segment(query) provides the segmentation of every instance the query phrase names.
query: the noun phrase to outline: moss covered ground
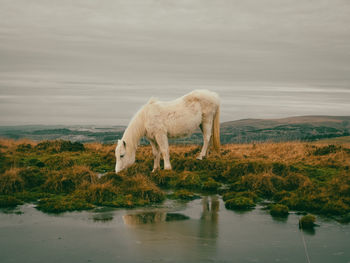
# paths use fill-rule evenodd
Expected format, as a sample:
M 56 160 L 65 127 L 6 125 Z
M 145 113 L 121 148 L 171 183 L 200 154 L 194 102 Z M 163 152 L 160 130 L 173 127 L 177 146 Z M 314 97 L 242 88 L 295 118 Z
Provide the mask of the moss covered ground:
M 34 202 L 41 211 L 57 213 L 67 211 L 88 209 L 98 206 L 125 207 L 143 206 L 161 202 L 166 198 L 165 189 L 175 190 L 172 198 L 190 200 L 196 196 L 192 193 L 221 194 L 228 209 L 244 209 L 253 207 L 262 200 L 271 200 L 273 205 L 268 206 L 275 209 L 283 207 L 287 211 L 302 211 L 336 218 L 342 221 L 350 216 L 350 144 L 304 143 L 298 142 L 222 145 L 221 154 L 210 154 L 208 158 L 200 161 L 195 159 L 195 154 L 200 149 L 197 145 L 188 146 L 172 145 L 170 151 L 173 171 L 162 170 L 151 173 L 154 162 L 150 146 L 142 146 L 138 148 L 135 165 L 117 175 L 113 172 L 115 164 L 114 145 L 105 145 L 97 143 L 82 144 L 65 141 L 46 141 L 40 142 L 26 141 L 0 140 L 0 207 L 9 207 L 28 202 Z

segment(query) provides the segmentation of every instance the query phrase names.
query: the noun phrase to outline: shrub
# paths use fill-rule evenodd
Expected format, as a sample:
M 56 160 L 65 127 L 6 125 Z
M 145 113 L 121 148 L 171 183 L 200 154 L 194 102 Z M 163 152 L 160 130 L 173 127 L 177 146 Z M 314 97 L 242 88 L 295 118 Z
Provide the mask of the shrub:
M 171 183 L 171 181 L 175 180 L 177 175 L 176 172 L 175 172 L 171 170 L 158 170 L 152 173 L 151 173 L 150 177 L 157 185 L 164 186 L 169 186 Z
M 330 200 L 322 207 L 321 212 L 322 213 L 329 215 L 342 215 L 347 213 L 350 209 L 348 205 L 344 204 L 345 203 L 341 200 Z
M 97 181 L 97 176 L 88 168 L 84 166 L 73 166 L 72 168 L 58 172 L 54 171 L 51 173 L 43 186 L 44 190 L 55 193 L 68 193 L 72 192 L 78 188 L 83 182 L 93 183 Z
M 0 174 L 4 172 L 5 172 L 6 169 L 8 165 L 8 161 L 9 161 L 7 157 L 6 158 L 4 154 L 1 150 L 0 148 Z
M 251 199 L 255 202 L 257 202 L 259 198 L 258 197 L 254 192 L 248 191 L 245 191 L 241 192 L 228 192 L 223 195 L 223 201 L 227 201 L 227 200 L 236 198 L 237 197 L 245 197 Z
M 98 181 L 101 183 L 104 183 L 109 182 L 116 186 L 120 185 L 123 180 L 124 180 L 125 176 L 120 173 L 116 174 L 115 172 L 108 172 L 102 176 Z
M 198 197 L 200 196 L 194 194 L 194 193 L 187 190 L 178 190 L 176 191 L 175 191 L 173 195 L 175 197 L 173 198 L 184 200 L 193 200 L 201 197 Z
M 289 174 L 290 170 L 289 166 L 285 165 L 287 164 L 279 163 L 273 163 L 272 166 L 272 172 L 277 175 L 281 176 L 285 176 Z
M 33 158 L 29 160 L 28 163 L 29 166 L 35 166 L 39 168 L 41 168 L 45 166 L 45 163 L 44 163 L 39 160 L 35 158 Z
M 316 156 L 320 156 L 325 155 L 332 153 L 336 153 L 337 151 L 341 150 L 342 147 L 341 146 L 337 146 L 332 144 L 322 147 L 320 147 L 316 148 L 316 149 L 313 154 Z
M 330 189 L 333 196 L 339 196 L 346 197 L 350 197 L 350 174 L 345 172 L 343 172 L 337 176 L 334 177 L 330 182 Z
M 62 152 L 67 151 L 71 152 L 80 151 L 84 151 L 85 149 L 84 145 L 78 142 L 74 142 L 61 140 L 57 140 L 53 141 L 45 141 L 41 142 L 35 146 L 36 151 L 37 150 L 46 151 L 54 153 Z
M 304 216 L 299 220 L 299 228 L 304 229 L 312 229 L 315 225 L 316 217 L 312 215 L 309 214 Z
M 285 189 L 290 191 L 295 190 L 301 187 L 307 186 L 312 184 L 311 180 L 307 177 L 301 174 L 294 173 L 290 173 L 285 177 L 284 186 Z
M 224 194 L 222 198 L 223 198 L 223 201 L 226 201 L 234 198 L 237 197 L 237 192 L 228 192 Z
M 225 206 L 227 209 L 238 210 L 247 210 L 251 209 L 255 207 L 254 201 L 252 199 L 245 197 L 235 197 L 237 198 L 230 199 L 226 201 Z
M 282 190 L 284 182 L 283 178 L 270 173 L 266 173 L 262 174 L 249 174 L 245 176 L 242 177 L 242 183 L 246 188 L 246 189 L 259 193 L 259 195 L 266 197 L 271 197 L 274 193 L 278 191 L 278 189 Z
M 75 178 L 69 172 L 68 174 L 59 172 L 53 171 L 49 176 L 44 185 L 43 184 L 43 189 L 46 191 L 53 193 L 67 193 L 71 192 L 75 190 L 76 186 Z
M 281 201 L 282 200 L 291 196 L 291 193 L 285 190 L 281 190 L 283 191 L 276 192 L 273 196 L 272 199 L 277 202 Z
M 45 181 L 46 180 L 46 176 L 44 174 L 40 169 L 36 168 L 29 167 L 27 168 L 21 169 L 19 172 L 20 177 L 23 179 L 24 183 L 24 188 L 27 189 L 32 189 L 32 188 L 41 186 Z
M 221 184 L 217 182 L 212 178 L 208 178 L 208 181 L 204 182 L 202 188 L 203 191 L 212 192 L 216 192 L 221 185 Z
M 274 204 L 276 205 L 272 205 L 270 209 L 270 214 L 275 217 L 284 217 L 288 216 L 289 212 L 289 210 L 287 206 L 282 204 Z
M 24 182 L 20 176 L 19 175 L 20 169 L 16 168 L 11 168 L 13 169 L 8 170 L 4 173 L 0 175 L 0 194 L 9 194 L 21 191 L 24 189 Z
M 18 192 L 14 194 L 14 197 L 24 202 L 34 202 L 41 198 L 45 198 L 51 196 L 51 194 L 39 192 L 32 192 L 25 191 L 21 192 Z
M 126 194 L 131 194 L 134 198 L 143 199 L 146 203 L 153 202 L 160 202 L 164 200 L 165 199 L 165 195 L 150 179 L 145 176 L 141 174 L 137 174 L 134 176 L 125 178 L 125 179 L 121 185 Z
M 67 211 L 82 210 L 86 210 L 90 209 L 94 207 L 93 205 L 88 203 L 84 200 L 79 198 L 77 198 L 70 196 L 55 196 L 57 197 L 46 198 L 40 199 L 36 208 L 44 212 L 51 213 L 59 213 Z
M 340 218 L 339 222 L 340 221 L 342 223 L 346 224 L 350 223 L 350 213 L 348 213 L 344 215 Z
M 242 178 L 239 179 L 239 180 L 229 185 L 229 190 L 232 191 L 238 192 L 241 191 L 245 191 L 252 190 L 244 183 Z
M 174 186 L 181 188 L 181 187 L 189 189 L 197 189 L 201 188 L 201 181 L 199 175 L 193 172 L 187 171 L 183 171 L 178 177 L 176 181 L 176 185 Z
M 23 143 L 24 144 L 19 144 L 16 149 L 17 152 L 28 152 L 32 150 L 32 146 L 31 144 Z
M 14 207 L 18 205 L 22 204 L 22 201 L 12 196 L 4 196 L 0 195 L 0 208 Z
M 70 157 L 66 156 L 58 155 L 54 154 L 56 155 L 51 155 L 46 158 L 43 162 L 50 170 L 61 170 L 66 169 L 73 166 L 74 164 L 74 162 Z
M 89 184 L 85 185 L 87 186 L 85 190 L 79 190 L 73 194 L 76 196 L 78 196 L 83 199 L 90 203 L 92 203 L 98 205 L 103 205 L 110 204 L 117 197 L 118 193 L 118 189 L 109 182 L 105 183 L 100 184 L 100 183 Z

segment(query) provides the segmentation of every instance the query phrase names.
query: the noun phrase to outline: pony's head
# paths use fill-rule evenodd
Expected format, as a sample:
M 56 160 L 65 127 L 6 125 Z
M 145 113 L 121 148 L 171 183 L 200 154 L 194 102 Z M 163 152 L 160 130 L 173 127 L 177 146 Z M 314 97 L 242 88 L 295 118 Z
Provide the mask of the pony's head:
M 116 161 L 115 172 L 117 173 L 122 170 L 132 165 L 135 161 L 135 152 L 130 149 L 132 148 L 128 147 L 128 146 L 124 140 L 118 140 L 118 142 L 115 151 Z

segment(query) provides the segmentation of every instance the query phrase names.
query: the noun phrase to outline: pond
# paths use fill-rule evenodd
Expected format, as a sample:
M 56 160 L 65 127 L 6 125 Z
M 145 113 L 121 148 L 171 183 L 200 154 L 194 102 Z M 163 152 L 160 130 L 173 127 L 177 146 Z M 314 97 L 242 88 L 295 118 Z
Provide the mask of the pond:
M 219 196 L 207 196 L 187 203 L 169 200 L 159 206 L 135 209 L 109 209 L 103 208 L 91 211 L 62 213 L 58 215 L 46 214 L 35 209 L 34 205 L 28 204 L 19 207 L 14 211 L 0 211 L 0 254 L 2 263 L 13 262 L 100 262 L 258 262 L 350 262 L 350 225 L 343 225 L 333 221 L 317 218 L 319 226 L 310 232 L 301 231 L 298 227 L 299 214 L 291 214 L 285 219 L 274 219 L 261 207 L 245 212 L 238 212 L 227 210 Z

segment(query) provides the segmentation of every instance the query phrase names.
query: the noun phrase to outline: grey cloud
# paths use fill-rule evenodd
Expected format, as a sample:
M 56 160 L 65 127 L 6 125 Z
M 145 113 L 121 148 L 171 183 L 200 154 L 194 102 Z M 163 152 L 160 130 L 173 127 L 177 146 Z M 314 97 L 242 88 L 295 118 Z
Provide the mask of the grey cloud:
M 163 99 L 173 99 L 195 88 L 205 88 L 217 91 L 223 99 L 223 121 L 249 117 L 279 117 L 295 115 L 314 114 L 348 115 L 350 94 L 350 5 L 347 0 L 304 1 L 298 0 L 251 0 L 243 1 L 221 0 L 192 0 L 172 1 L 168 0 L 92 1 L 0 0 L 0 124 L 15 123 L 71 123 L 126 124 L 136 110 L 152 96 L 157 96 Z

